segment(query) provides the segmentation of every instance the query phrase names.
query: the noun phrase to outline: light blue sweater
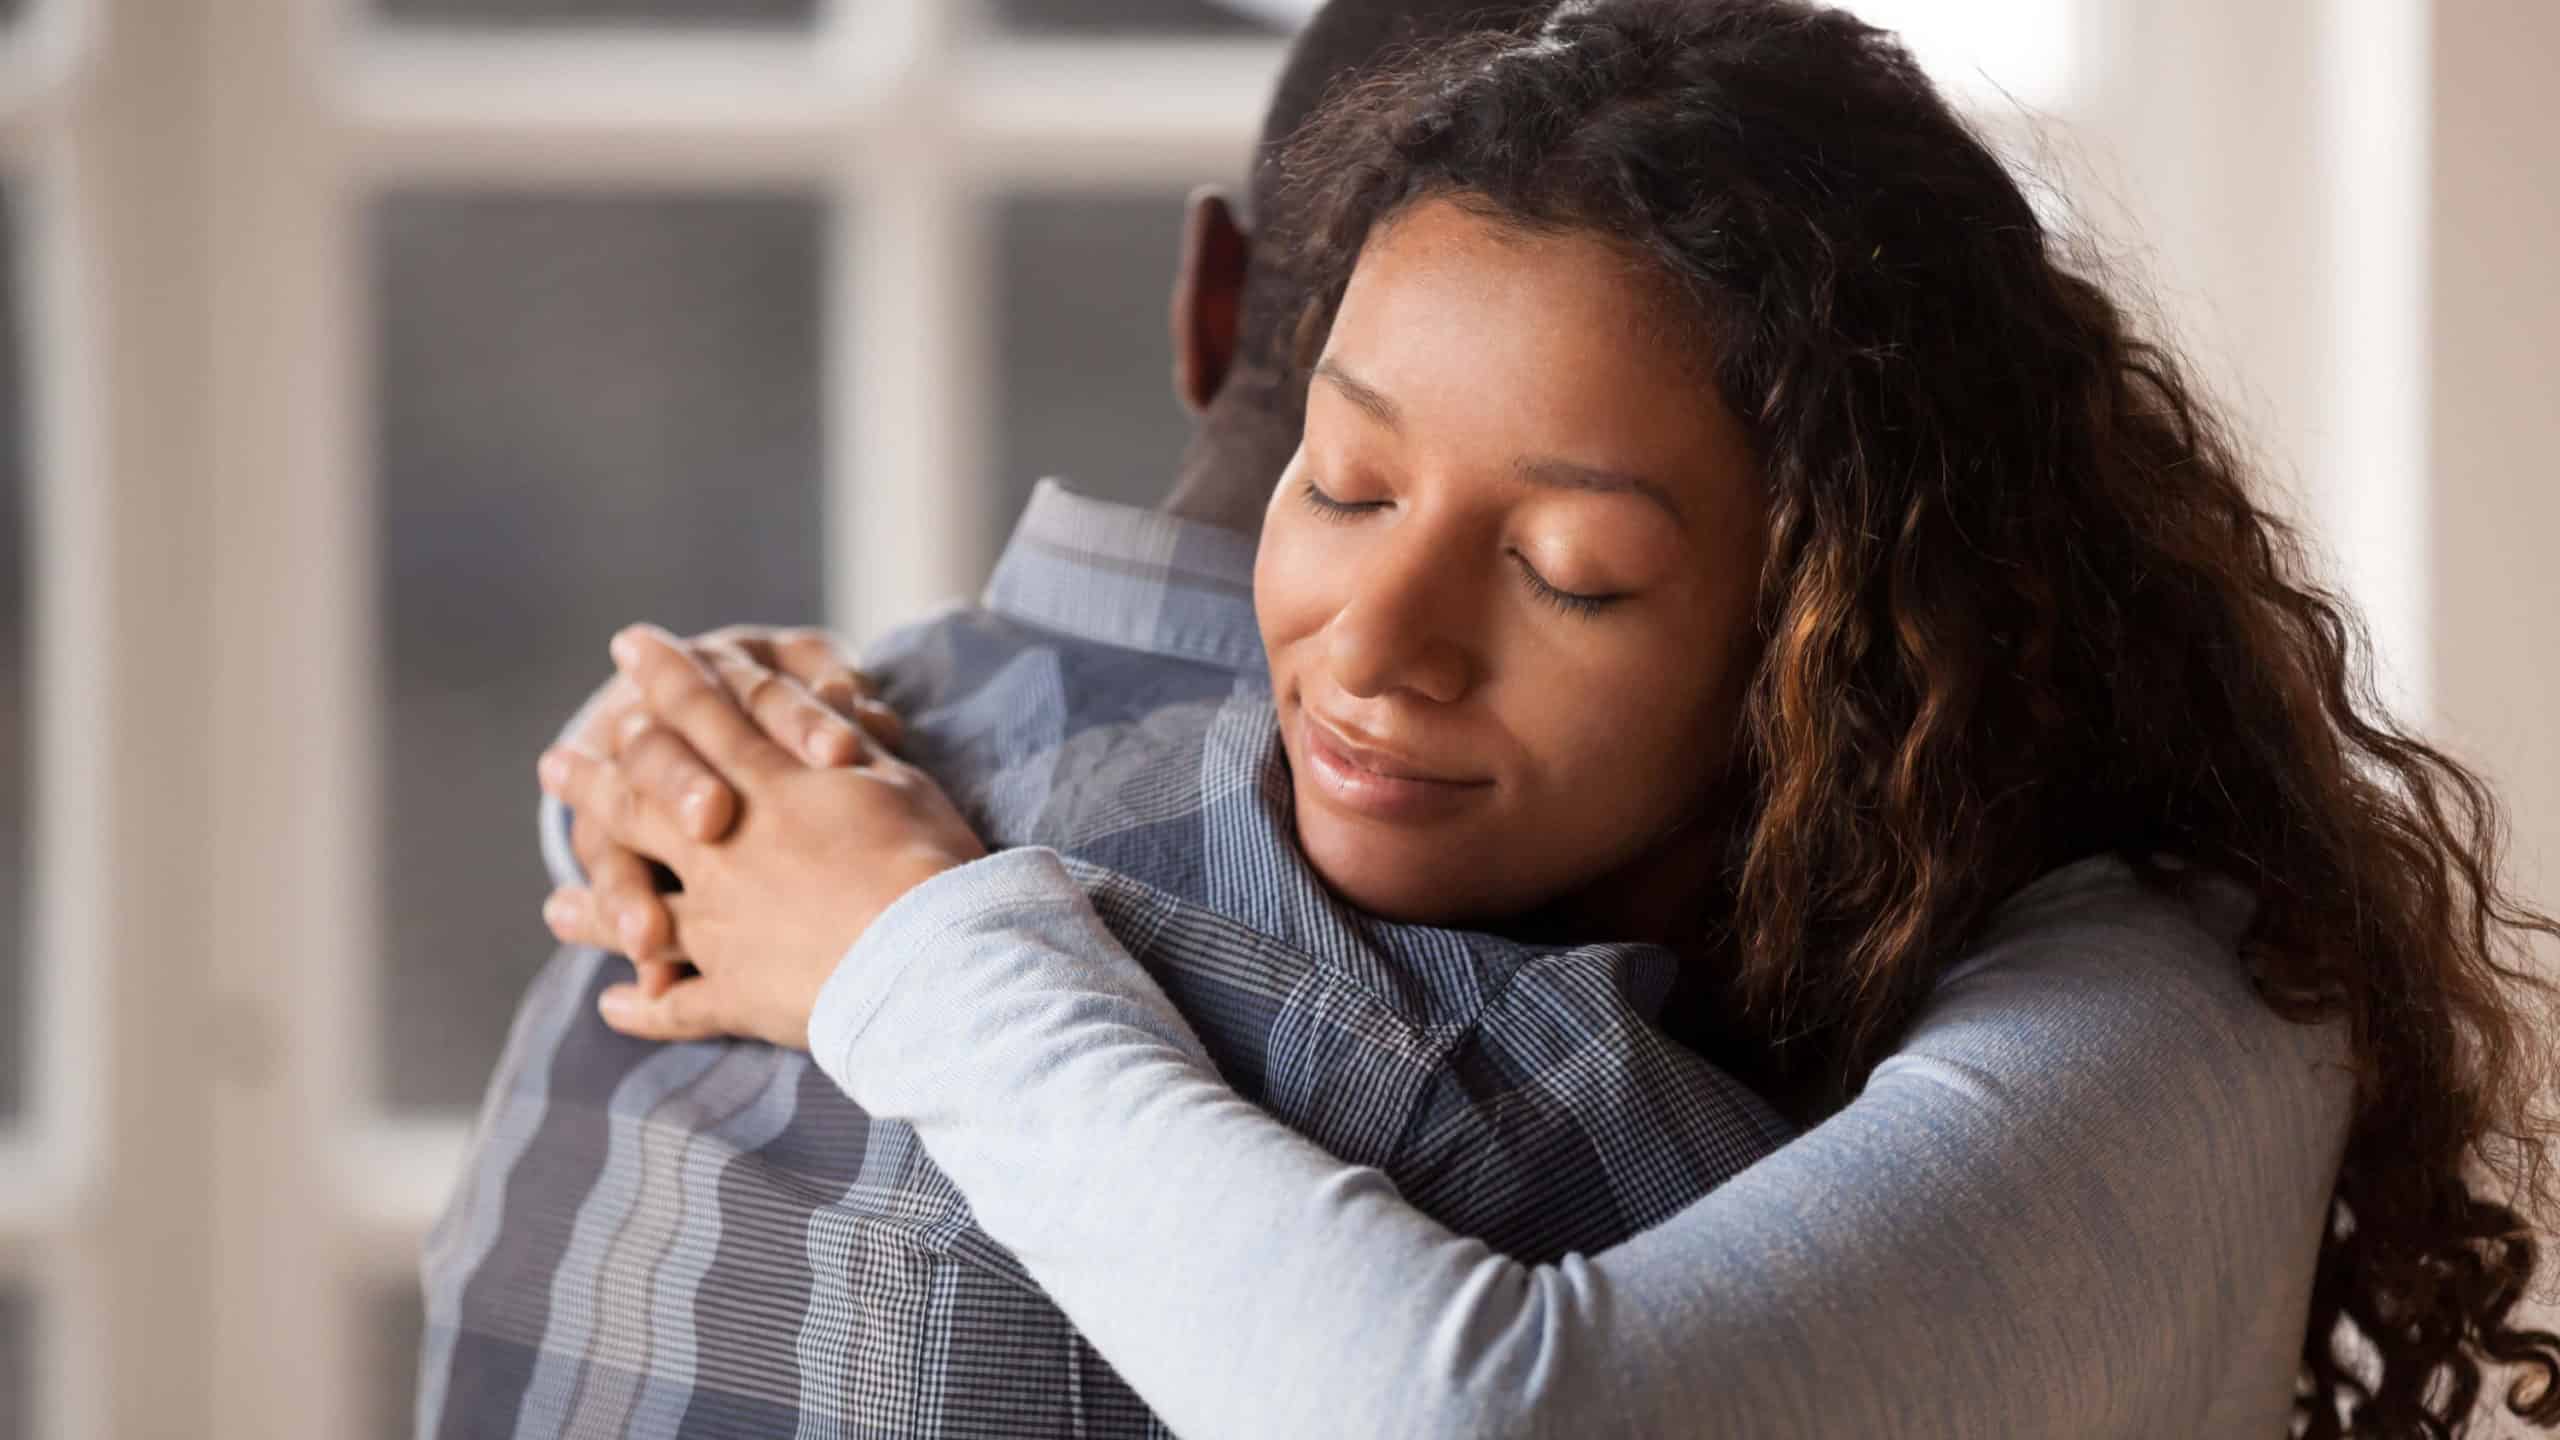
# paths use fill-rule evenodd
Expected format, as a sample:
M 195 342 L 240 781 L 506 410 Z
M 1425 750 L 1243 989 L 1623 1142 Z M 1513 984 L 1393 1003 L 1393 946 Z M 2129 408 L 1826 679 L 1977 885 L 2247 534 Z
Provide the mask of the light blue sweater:
M 1416 1213 L 1375 1170 L 1345 1164 L 1241 1100 L 1220 1081 L 1182 1017 L 1102 927 L 1052 851 L 1021 848 L 949 872 L 904 897 L 846 954 L 810 1027 L 816 1061 L 863 1108 L 911 1123 L 976 1212 L 1142 1396 L 1188 1440 L 1329 1436 L 2280 1436 L 2284 1431 L 2315 1258 L 2350 1109 L 2343 1028 L 2285 1023 L 2252 996 L 2231 948 L 2251 901 L 2226 883 L 2194 908 L 2141 890 L 2122 863 L 2102 856 L 2053 870 L 2009 900 L 1975 949 L 1949 971 L 1901 1046 L 1846 1109 L 1658 1227 L 1603 1253 L 1525 1266 Z

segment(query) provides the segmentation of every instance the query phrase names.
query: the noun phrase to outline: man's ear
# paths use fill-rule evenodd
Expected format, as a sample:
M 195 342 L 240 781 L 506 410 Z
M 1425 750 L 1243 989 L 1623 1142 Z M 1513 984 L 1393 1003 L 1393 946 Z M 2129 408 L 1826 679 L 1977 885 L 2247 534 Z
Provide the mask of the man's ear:
M 1225 192 L 1211 185 L 1193 189 L 1187 203 L 1182 246 L 1171 301 L 1170 320 L 1176 394 L 1192 413 L 1204 411 L 1224 384 L 1235 361 L 1239 344 L 1244 285 L 1252 241 L 1236 218 Z

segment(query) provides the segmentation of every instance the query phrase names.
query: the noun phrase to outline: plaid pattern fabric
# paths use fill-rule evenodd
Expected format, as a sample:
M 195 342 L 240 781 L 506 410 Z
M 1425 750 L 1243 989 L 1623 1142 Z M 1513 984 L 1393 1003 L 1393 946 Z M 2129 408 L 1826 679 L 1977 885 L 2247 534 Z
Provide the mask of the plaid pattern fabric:
M 1536 947 L 1443 929 L 1387 924 L 1341 906 L 1306 869 L 1291 840 L 1288 781 L 1250 606 L 1250 539 L 1042 487 L 1027 510 L 978 611 L 957 611 L 891 636 L 871 659 L 887 698 L 909 717 L 909 753 L 944 782 L 992 846 L 1042 844 L 1061 851 L 1111 931 L 1166 989 L 1236 1090 L 1343 1158 L 1381 1168 L 1426 1213 L 1526 1260 L 1604 1247 L 1668 1215 L 1783 1141 L 1785 1127 L 1754 1095 L 1660 1034 L 1648 1019 L 1672 980 L 1670 956 L 1643 946 Z M 623 961 L 568 947 L 533 982 L 487 1095 L 463 1174 L 422 1259 L 428 1315 L 417 1420 L 421 1436 L 1100 1436 L 1162 1434 L 1162 1427 L 970 1213 L 903 1126 L 865 1116 L 801 1054 L 745 1042 L 652 1046 L 610 1032 L 592 1006 Z M 546 812 L 546 847 L 564 864 L 564 815 Z

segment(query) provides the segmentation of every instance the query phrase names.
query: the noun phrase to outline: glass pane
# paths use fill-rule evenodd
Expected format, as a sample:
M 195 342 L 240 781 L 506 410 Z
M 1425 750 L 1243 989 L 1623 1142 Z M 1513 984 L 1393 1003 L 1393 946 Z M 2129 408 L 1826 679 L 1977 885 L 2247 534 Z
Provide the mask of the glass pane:
M 392 21 L 523 27 L 630 23 L 730 28 L 811 25 L 820 0 L 372 0 L 377 14 Z
M 552 944 L 537 915 L 547 884 L 534 842 L 532 758 L 610 669 L 603 645 L 619 625 L 648 618 L 686 633 L 733 621 L 812 621 L 821 617 L 820 260 L 828 228 L 819 202 L 792 195 L 553 196 L 420 190 L 380 198 L 373 219 L 383 644 L 384 1096 L 394 1106 L 468 1106 L 477 1100 L 520 992 Z
M 25 1295 L 12 1290 L 0 1289 L 0 1440 L 22 1440 L 33 1435 L 34 1422 L 33 1305 Z
M 366 1296 L 364 1327 L 369 1335 L 370 1367 L 366 1380 L 373 1400 L 372 1411 L 377 1418 L 369 1434 L 390 1438 L 412 1434 L 415 1428 L 415 1396 L 423 1328 L 422 1301 L 414 1285 L 381 1285 Z
M 999 208 L 999 378 L 993 543 L 999 546 L 1037 478 L 1054 475 L 1080 493 L 1151 506 L 1167 494 L 1192 425 L 1172 390 L 1167 310 L 1180 239 L 1183 193 L 1169 190 L 1159 193 L 1024 194 L 1007 198 Z
M 33 689 L 26 676 L 28 604 L 25 539 L 25 400 L 21 348 L 25 333 L 19 317 L 17 218 L 9 193 L 0 189 L 0 1126 L 15 1120 L 23 1104 L 26 983 L 25 937 L 29 917 L 26 903 L 29 707 Z
M 1287 28 L 1265 17 L 1289 8 L 1285 0 L 995 0 L 994 11 L 1008 26 L 1037 33 L 1070 34 L 1133 34 L 1158 33 L 1183 35 L 1278 33 Z

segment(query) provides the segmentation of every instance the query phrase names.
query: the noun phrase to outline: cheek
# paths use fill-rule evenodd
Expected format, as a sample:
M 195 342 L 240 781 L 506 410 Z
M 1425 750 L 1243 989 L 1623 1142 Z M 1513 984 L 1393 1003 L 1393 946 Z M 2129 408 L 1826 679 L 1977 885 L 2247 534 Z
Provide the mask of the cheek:
M 1720 647 L 1683 631 L 1546 647 L 1535 663 L 1521 666 L 1506 688 L 1505 725 L 1534 759 L 1544 808 L 1581 822 L 1579 828 L 1643 827 L 1656 812 L 1676 809 L 1720 762 L 1727 707 L 1721 701 L 1726 658 Z
M 1311 517 L 1292 515 L 1277 505 L 1267 517 L 1256 555 L 1253 599 L 1258 626 L 1278 684 L 1285 650 L 1321 629 L 1332 610 L 1324 539 Z

